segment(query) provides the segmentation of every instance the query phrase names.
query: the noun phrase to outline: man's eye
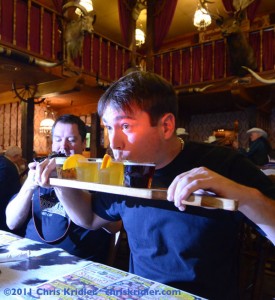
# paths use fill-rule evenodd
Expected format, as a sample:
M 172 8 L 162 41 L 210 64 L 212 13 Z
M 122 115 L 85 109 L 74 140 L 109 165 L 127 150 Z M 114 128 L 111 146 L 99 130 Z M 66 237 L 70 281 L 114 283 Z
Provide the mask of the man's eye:
M 75 139 L 71 138 L 73 139 L 68 139 L 69 143 L 74 143 L 75 141 Z
M 129 124 L 123 124 L 122 127 L 124 129 L 129 129 Z

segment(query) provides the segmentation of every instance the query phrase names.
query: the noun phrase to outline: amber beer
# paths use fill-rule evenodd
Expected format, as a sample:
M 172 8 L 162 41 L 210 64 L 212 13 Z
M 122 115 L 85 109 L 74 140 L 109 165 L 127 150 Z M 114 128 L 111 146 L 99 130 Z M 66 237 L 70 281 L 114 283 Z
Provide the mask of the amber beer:
M 100 167 L 102 160 L 103 159 L 90 158 L 86 158 L 88 159 L 85 159 L 77 161 L 76 171 L 77 175 L 77 180 L 87 182 L 98 182 L 98 176 Z
M 56 157 L 55 160 L 56 164 L 56 168 L 57 178 L 63 179 L 62 170 L 64 162 L 67 158 L 68 157 Z
M 99 176 L 98 174 L 99 179 L 99 183 L 105 184 L 116 185 L 123 185 L 124 166 L 123 162 L 119 161 L 116 161 L 112 160 L 109 165 L 108 167 L 104 168 L 99 170 Z
M 143 188 L 150 188 L 152 183 L 153 176 L 155 171 L 155 164 L 153 163 L 146 163 L 128 162 L 124 162 L 124 186 L 128 187 Z

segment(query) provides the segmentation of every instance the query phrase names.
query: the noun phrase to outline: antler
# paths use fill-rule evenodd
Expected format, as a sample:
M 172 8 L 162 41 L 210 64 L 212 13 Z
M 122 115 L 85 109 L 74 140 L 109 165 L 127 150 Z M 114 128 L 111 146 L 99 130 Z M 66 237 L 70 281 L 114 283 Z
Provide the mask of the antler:
M 199 0 L 201 7 L 209 14 L 212 19 L 218 22 L 223 22 L 224 19 L 223 16 L 219 15 L 220 14 L 215 15 L 215 14 L 209 12 L 207 5 L 208 4 L 212 4 L 216 3 L 208 0 Z
M 81 12 L 84 15 L 88 15 L 88 12 L 85 7 L 79 4 L 72 1 L 69 2 L 64 5 L 63 4 L 62 10 L 64 15 L 66 13 L 67 9 L 74 7 L 78 8 Z
M 233 0 L 233 6 L 237 12 L 241 11 L 247 8 L 251 3 L 255 1 L 256 0 Z
M 234 7 L 236 11 L 240 11 L 246 9 L 249 5 L 255 1 L 256 0 L 233 0 L 233 7 Z M 207 4 L 214 4 L 214 2 L 207 0 L 199 0 L 200 2 L 201 7 L 208 11 Z
M 234 15 L 235 15 L 235 19 L 239 19 L 241 18 L 240 16 L 243 11 L 251 4 L 256 0 L 233 0 L 233 6 L 235 10 Z M 199 0 L 201 7 L 207 11 L 207 12 L 211 17 L 213 19 L 219 22 L 219 21 L 223 21 L 224 18 L 219 14 L 217 15 L 215 15 L 209 12 L 207 5 L 208 4 L 212 4 L 216 3 L 208 0 Z M 234 12 L 227 11 L 226 10 L 227 14 L 233 13 Z

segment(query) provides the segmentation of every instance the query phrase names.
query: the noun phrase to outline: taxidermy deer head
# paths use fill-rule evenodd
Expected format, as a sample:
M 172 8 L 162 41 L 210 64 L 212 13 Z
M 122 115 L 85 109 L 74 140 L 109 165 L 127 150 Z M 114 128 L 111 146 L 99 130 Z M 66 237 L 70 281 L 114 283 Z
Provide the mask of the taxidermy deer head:
M 212 2 L 205 0 L 200 0 L 201 5 L 209 14 L 211 18 L 215 20 L 217 25 L 220 29 L 223 36 L 226 40 L 227 44 L 230 64 L 232 75 L 243 76 L 248 72 L 241 66 L 245 66 L 253 70 L 257 69 L 257 63 L 254 54 L 254 52 L 247 39 L 244 33 L 241 29 L 241 23 L 244 18 L 245 14 L 245 9 L 255 0 L 234 0 L 233 3 L 235 10 L 234 15 L 229 17 L 225 19 L 222 15 L 214 15 L 210 13 L 206 4 Z

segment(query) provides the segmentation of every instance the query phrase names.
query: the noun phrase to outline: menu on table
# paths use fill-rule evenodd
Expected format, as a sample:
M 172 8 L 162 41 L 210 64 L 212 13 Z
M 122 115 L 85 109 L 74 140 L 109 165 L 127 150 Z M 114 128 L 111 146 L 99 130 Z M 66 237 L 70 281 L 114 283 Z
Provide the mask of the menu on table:
M 29 295 L 22 296 L 21 299 L 49 299 L 53 300 L 58 299 L 70 300 L 75 299 L 109 299 L 113 300 L 120 299 L 143 299 L 147 300 L 160 299 L 173 299 L 200 300 L 205 299 L 163 284 L 131 274 L 121 270 L 97 263 L 90 262 L 90 264 L 78 270 L 71 273 L 47 282 L 33 288 L 29 291 Z

